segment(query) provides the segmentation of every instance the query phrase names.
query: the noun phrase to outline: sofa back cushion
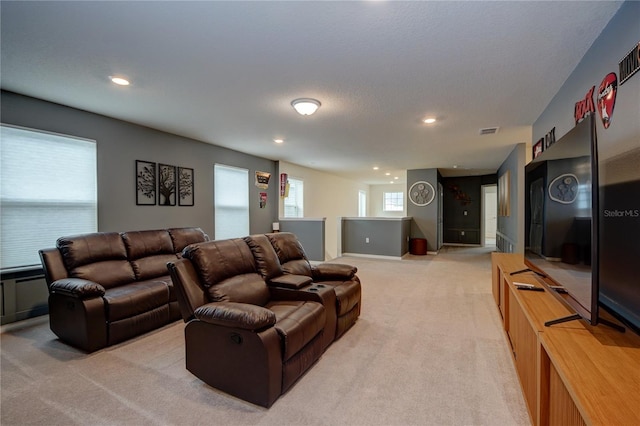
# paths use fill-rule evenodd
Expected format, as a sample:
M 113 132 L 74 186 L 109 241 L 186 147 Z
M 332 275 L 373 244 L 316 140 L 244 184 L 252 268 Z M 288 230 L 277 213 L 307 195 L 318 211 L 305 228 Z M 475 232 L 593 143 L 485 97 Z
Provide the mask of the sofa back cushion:
M 172 241 L 174 252 L 180 254 L 187 245 L 202 242 L 210 240 L 208 236 L 201 228 L 195 227 L 189 228 L 174 228 L 168 229 L 168 232 Z
M 145 280 L 168 275 L 166 263 L 174 261 L 178 258 L 174 251 L 173 244 L 168 231 L 164 230 L 150 230 L 148 231 L 133 231 L 120 233 L 127 251 L 127 255 L 137 280 Z
M 250 249 L 243 239 L 237 238 L 233 239 L 206 242 L 190 245 L 185 248 L 182 255 L 191 261 L 194 266 L 211 302 L 218 301 L 225 301 L 254 304 L 264 306 L 269 299 L 269 290 L 264 280 L 257 271 L 254 258 Z
M 63 261 L 70 277 L 94 281 L 106 288 L 113 287 L 136 280 L 132 265 L 128 262 L 126 249 L 120 234 L 115 232 L 106 232 L 58 238 L 56 245 L 62 256 Z
M 279 259 L 272 245 L 267 237 L 261 234 L 262 235 L 254 235 L 243 238 L 251 250 L 253 254 L 257 268 L 261 275 L 268 281 L 283 274 Z
M 295 234 L 287 232 L 281 232 L 266 234 L 274 249 L 285 273 L 312 276 L 311 266 L 306 256 L 304 249 L 298 240 Z

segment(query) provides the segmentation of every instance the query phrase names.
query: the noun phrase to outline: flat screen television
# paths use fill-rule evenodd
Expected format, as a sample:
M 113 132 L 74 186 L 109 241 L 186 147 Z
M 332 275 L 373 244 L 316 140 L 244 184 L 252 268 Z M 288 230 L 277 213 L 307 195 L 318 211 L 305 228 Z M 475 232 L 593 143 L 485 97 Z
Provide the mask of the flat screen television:
M 546 287 L 564 303 L 572 308 L 577 314 L 546 324 L 582 318 L 594 325 L 598 323 L 598 215 L 592 213 L 598 211 L 598 174 L 596 129 L 593 115 L 589 115 L 530 162 L 525 169 L 525 263 L 528 268 L 542 276 Z

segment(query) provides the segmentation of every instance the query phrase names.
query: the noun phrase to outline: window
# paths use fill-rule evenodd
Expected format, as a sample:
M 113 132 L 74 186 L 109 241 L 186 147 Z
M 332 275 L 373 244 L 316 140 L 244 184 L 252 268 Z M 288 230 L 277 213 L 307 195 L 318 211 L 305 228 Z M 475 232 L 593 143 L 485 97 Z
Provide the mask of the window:
M 287 218 L 304 217 L 303 202 L 303 181 L 298 179 L 288 178 L 289 188 L 289 192 L 284 201 L 284 217 Z
M 38 250 L 53 247 L 58 237 L 97 231 L 97 165 L 95 141 L 3 125 L 0 128 L 0 164 L 1 244 L 0 268 L 5 269 L 40 265 Z
M 404 196 L 403 192 L 384 192 L 384 211 L 403 211 L 404 207 Z
M 249 179 L 248 170 L 219 164 L 214 164 L 214 191 L 215 239 L 222 239 L 242 237 L 249 235 Z
M 359 217 L 366 217 L 367 215 L 367 200 L 366 191 L 359 190 L 358 207 L 358 213 Z

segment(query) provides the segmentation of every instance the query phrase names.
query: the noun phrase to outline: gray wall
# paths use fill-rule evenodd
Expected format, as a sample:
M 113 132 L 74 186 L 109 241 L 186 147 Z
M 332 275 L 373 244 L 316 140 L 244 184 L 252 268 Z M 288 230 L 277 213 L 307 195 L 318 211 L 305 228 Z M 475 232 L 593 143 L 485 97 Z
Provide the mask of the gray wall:
M 250 177 L 250 234 L 271 232 L 271 224 L 277 220 L 278 194 L 278 181 L 275 162 L 264 159 L 100 115 L 8 92 L 1 91 L 1 118 L 3 123 L 97 140 L 98 198 L 98 231 L 117 231 L 151 229 L 167 227 L 199 226 L 214 239 L 213 186 L 213 164 L 218 163 L 249 169 Z M 195 173 L 194 191 L 196 204 L 192 207 L 180 206 L 135 206 L 135 160 L 143 160 L 185 167 L 193 168 Z M 259 192 L 265 192 L 254 185 L 255 170 L 272 173 L 265 209 L 259 209 Z M 60 164 L 60 173 L 74 165 Z
M 504 252 L 509 252 L 524 253 L 524 187 L 525 181 L 524 172 L 526 160 L 526 144 L 522 143 L 516 146 L 499 168 L 497 173 L 498 179 L 508 170 L 510 178 L 509 187 L 510 216 L 502 216 L 498 215 L 497 222 L 497 245 L 498 249 Z M 498 185 L 498 193 L 500 193 L 500 188 Z
M 410 226 L 410 218 L 342 218 L 342 253 L 366 254 L 371 255 L 400 257 L 408 252 L 408 242 Z M 366 241 L 367 237 L 369 240 L 368 244 Z
M 427 242 L 427 251 L 438 251 L 437 242 L 437 232 L 438 206 L 441 201 L 439 194 L 436 194 L 433 201 L 428 205 L 424 206 L 416 206 L 406 197 L 407 209 L 407 216 L 412 217 L 410 238 L 426 238 Z M 438 173 L 437 169 L 416 169 L 407 171 L 407 185 L 406 189 L 407 193 L 412 185 L 418 181 L 425 181 L 430 183 L 437 192 L 438 188 Z
M 279 221 L 280 227 L 280 231 L 285 232 L 290 232 L 296 235 L 297 238 L 303 247 L 309 260 L 318 261 L 325 261 L 325 218 L 319 219 L 310 219 L 306 218 L 298 219 L 285 219 L 281 218 Z

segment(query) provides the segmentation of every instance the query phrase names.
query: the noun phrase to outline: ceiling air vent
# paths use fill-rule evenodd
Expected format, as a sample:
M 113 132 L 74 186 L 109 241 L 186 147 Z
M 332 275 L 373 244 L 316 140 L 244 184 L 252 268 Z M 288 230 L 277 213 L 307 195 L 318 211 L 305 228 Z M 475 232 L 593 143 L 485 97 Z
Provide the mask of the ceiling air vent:
M 486 135 L 495 134 L 498 132 L 499 128 L 500 127 L 492 127 L 488 128 L 482 128 L 479 130 L 479 134 L 482 135 Z

